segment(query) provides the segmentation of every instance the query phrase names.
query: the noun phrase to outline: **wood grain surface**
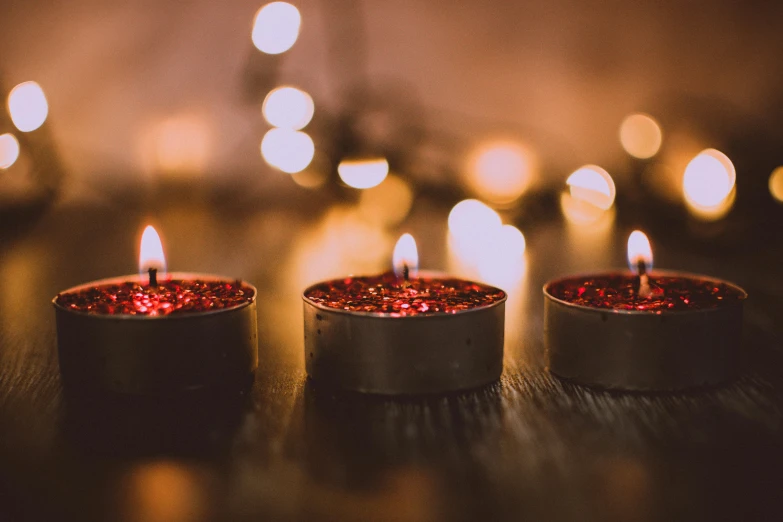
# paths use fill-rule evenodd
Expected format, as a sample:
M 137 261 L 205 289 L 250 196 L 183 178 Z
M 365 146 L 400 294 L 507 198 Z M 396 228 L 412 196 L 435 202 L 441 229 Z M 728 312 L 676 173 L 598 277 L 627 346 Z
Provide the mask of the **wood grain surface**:
M 487 388 L 451 396 L 395 399 L 335 393 L 308 382 L 304 374 L 300 292 L 311 278 L 336 271 L 332 258 L 304 247 L 318 245 L 328 211 L 309 199 L 295 205 L 269 204 L 254 206 L 197 199 L 174 205 L 117 201 L 63 202 L 34 220 L 6 223 L 0 250 L 0 520 L 111 520 L 115 521 L 282 520 L 397 521 L 480 520 L 592 521 L 715 520 L 783 520 L 783 442 L 781 428 L 783 282 L 776 272 L 779 247 L 724 258 L 677 247 L 679 243 L 653 239 L 661 266 L 707 273 L 733 280 L 748 289 L 742 378 L 726 387 L 675 394 L 625 394 L 596 391 L 558 381 L 546 372 L 543 359 L 541 286 L 548 278 L 576 271 L 623 265 L 626 228 L 617 224 L 602 241 L 575 244 L 562 222 L 520 224 L 529 242 L 524 276 L 508 310 L 505 368 L 501 381 Z M 259 370 L 252 388 L 243 393 L 212 393 L 175 399 L 140 401 L 66 396 L 60 386 L 51 298 L 60 290 L 89 280 L 134 272 L 137 235 L 149 219 L 162 234 L 172 270 L 213 272 L 244 278 L 259 287 Z M 405 225 L 419 240 L 424 266 L 448 268 L 443 240 L 448 209 L 434 204 L 418 208 Z M 345 261 L 344 273 L 386 263 L 380 258 Z

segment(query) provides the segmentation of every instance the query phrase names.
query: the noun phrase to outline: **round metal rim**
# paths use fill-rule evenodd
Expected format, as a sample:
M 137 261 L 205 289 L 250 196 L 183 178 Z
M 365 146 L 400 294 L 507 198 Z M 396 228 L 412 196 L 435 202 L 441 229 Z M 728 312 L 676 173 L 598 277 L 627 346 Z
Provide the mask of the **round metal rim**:
M 440 312 L 431 314 L 401 315 L 394 315 L 390 313 L 383 313 L 355 311 L 329 307 L 313 301 L 307 297 L 307 293 L 317 286 L 335 281 L 339 281 L 341 279 L 329 279 L 327 280 L 310 285 L 302 292 L 301 297 L 303 301 L 321 310 L 348 315 L 379 319 L 389 319 L 420 320 L 437 317 L 442 318 L 450 317 L 473 313 L 493 308 L 506 302 L 508 294 L 505 290 L 486 284 L 464 279 L 463 281 L 479 285 L 489 290 L 499 291 L 503 293 L 502 298 L 490 304 L 451 313 Z M 445 275 L 439 272 L 422 272 L 431 277 L 442 277 Z M 351 276 L 357 278 L 372 277 L 374 276 Z
M 544 296 L 554 302 L 572 308 L 594 313 L 611 313 L 625 315 L 649 316 L 654 317 L 664 315 L 677 315 L 708 312 L 717 309 L 722 309 L 737 306 L 742 306 L 742 302 L 747 299 L 748 294 L 744 289 L 733 283 L 728 281 L 703 275 L 686 272 L 662 270 L 656 270 L 650 273 L 668 276 L 678 276 L 720 283 L 732 288 L 740 294 L 739 299 L 714 308 L 672 311 L 668 310 L 662 310 L 658 313 L 639 310 L 623 310 L 593 307 L 572 303 L 559 298 L 549 292 L 549 288 L 554 284 L 562 281 L 621 274 L 621 271 L 608 271 L 571 275 L 551 280 L 545 283 L 542 288 Z
M 246 286 L 252 290 L 252 296 L 247 302 L 229 308 L 184 314 L 161 315 L 163 316 L 119 314 L 115 315 L 99 314 L 94 314 L 64 307 L 57 300 L 61 294 L 79 291 L 90 287 L 120 282 L 140 280 L 140 276 L 136 274 L 97 280 L 72 287 L 62 291 L 51 300 L 52 305 L 57 309 L 70 314 L 88 317 L 92 319 L 108 321 L 147 321 L 170 320 L 190 320 L 241 309 L 251 305 L 256 302 L 258 294 L 256 287 L 244 280 L 240 280 L 242 284 Z M 233 282 L 237 280 L 210 274 L 186 272 L 172 272 L 168 274 L 173 278 L 181 279 L 196 278 L 204 280 Z

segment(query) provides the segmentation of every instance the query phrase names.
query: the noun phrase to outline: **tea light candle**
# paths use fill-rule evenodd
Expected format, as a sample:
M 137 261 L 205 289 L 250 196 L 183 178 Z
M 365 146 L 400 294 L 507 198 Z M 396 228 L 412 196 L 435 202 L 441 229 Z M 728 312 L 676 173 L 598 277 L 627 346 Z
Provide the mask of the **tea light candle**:
M 704 276 L 662 271 L 652 272 L 652 250 L 648 239 L 642 232 L 633 231 L 628 242 L 629 273 L 605 273 L 571 277 L 549 282 L 544 287 L 546 352 L 549 370 L 555 375 L 578 383 L 602 388 L 626 390 L 674 390 L 721 384 L 737 375 L 741 339 L 743 302 L 747 295 L 745 291 L 731 283 Z
M 63 383 L 70 388 L 94 391 L 98 390 L 132 394 L 166 394 L 217 386 L 247 385 L 257 368 L 256 288 L 242 281 L 201 274 L 168 273 L 159 236 L 153 227 L 147 227 L 142 236 L 139 266 L 140 275 L 95 281 L 63 291 L 53 299 L 56 317 L 59 360 Z
M 394 272 L 368 277 L 354 277 L 317 283 L 303 292 L 306 368 L 308 376 L 315 382 L 339 389 L 389 395 L 440 393 L 478 387 L 497 380 L 502 371 L 506 293 L 499 289 L 478 283 L 432 274 L 417 274 L 418 256 L 414 238 L 406 233 L 400 238 L 394 251 Z

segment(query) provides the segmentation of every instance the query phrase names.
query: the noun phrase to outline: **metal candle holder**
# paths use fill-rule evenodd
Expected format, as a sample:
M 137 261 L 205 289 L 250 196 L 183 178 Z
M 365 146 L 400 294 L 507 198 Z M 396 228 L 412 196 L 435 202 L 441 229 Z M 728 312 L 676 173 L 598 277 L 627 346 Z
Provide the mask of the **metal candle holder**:
M 548 289 L 564 280 L 552 281 L 544 285 L 544 330 L 548 369 L 557 376 L 580 384 L 607 389 L 650 391 L 677 390 L 722 384 L 737 377 L 742 331 L 743 301 L 747 296 L 745 291 L 733 284 L 698 275 L 659 271 L 658 274 L 707 280 L 726 285 L 739 293 L 740 299 L 715 308 L 653 313 L 647 311 L 602 309 L 569 303 L 552 295 Z
M 474 388 L 496 381 L 502 372 L 504 335 L 505 298 L 493 304 L 455 313 L 393 317 L 383 314 L 341 310 L 314 303 L 306 297 L 312 287 L 303 292 L 306 372 L 314 382 L 338 389 L 386 395 L 402 395 L 444 393 Z
M 62 307 L 54 297 L 60 370 L 65 386 L 87 391 L 107 391 L 125 394 L 168 394 L 211 387 L 238 386 L 250 382 L 258 364 L 256 310 L 256 288 L 244 283 L 253 292 L 251 301 L 235 307 L 211 311 L 157 316 L 91 314 Z M 126 276 L 93 282 L 68 289 L 62 293 L 77 292 L 91 287 L 137 280 L 139 276 Z M 172 273 L 172 279 L 225 280 L 216 276 L 197 274 Z

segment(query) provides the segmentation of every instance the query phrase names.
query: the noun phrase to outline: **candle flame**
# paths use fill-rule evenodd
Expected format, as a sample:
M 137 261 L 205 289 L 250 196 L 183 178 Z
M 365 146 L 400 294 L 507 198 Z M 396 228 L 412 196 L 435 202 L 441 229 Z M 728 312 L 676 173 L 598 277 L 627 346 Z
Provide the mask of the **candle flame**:
M 628 248 L 627 252 L 629 269 L 636 274 L 639 274 L 639 262 L 643 262 L 645 267 L 648 272 L 652 269 L 653 263 L 653 258 L 651 246 L 648 237 L 641 231 L 635 230 L 630 235 L 628 241 Z
M 156 269 L 159 276 L 165 274 L 166 270 L 166 262 L 160 238 L 157 232 L 153 227 L 148 225 L 143 232 L 140 245 L 139 268 L 139 273 L 143 276 L 151 269 Z
M 415 240 L 411 234 L 406 233 L 401 236 L 396 245 L 393 254 L 393 266 L 395 274 L 401 278 L 405 277 L 406 267 L 408 273 L 408 277 L 415 277 L 418 270 L 418 254 Z

